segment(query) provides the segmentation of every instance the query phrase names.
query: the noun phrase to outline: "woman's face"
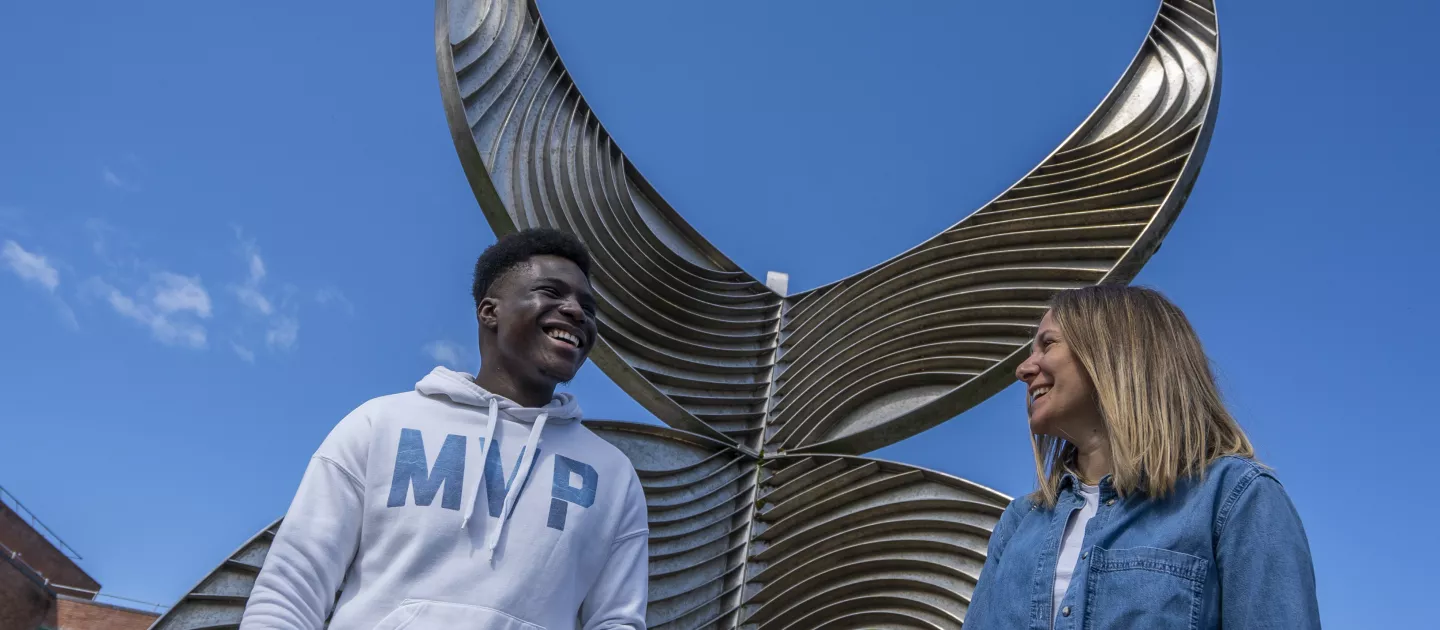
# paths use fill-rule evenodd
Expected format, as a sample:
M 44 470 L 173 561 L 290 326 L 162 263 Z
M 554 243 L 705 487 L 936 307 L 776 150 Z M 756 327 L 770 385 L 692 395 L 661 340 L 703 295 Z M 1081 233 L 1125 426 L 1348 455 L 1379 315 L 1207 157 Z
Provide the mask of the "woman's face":
M 1031 354 L 1017 369 L 1017 377 L 1027 385 L 1027 406 L 1031 433 L 1047 435 L 1075 442 L 1084 434 L 1100 427 L 1100 416 L 1093 383 L 1063 337 L 1051 314 L 1047 312 L 1040 324 Z

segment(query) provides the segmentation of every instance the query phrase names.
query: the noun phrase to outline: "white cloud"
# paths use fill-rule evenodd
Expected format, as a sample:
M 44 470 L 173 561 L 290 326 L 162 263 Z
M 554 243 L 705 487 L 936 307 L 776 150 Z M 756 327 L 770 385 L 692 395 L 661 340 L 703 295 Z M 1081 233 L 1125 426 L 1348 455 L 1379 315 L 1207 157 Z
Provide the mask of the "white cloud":
M 139 247 L 124 231 L 99 218 L 89 218 L 83 225 L 90 238 L 93 254 L 112 269 L 123 266 L 136 267 L 140 264 L 134 253 Z
M 255 242 L 246 238 L 240 227 L 234 227 L 235 236 L 239 242 L 241 256 L 246 266 L 246 276 L 242 282 L 228 287 L 240 303 L 248 311 L 261 318 L 265 326 L 265 343 L 271 350 L 292 351 L 298 342 L 299 322 L 297 312 L 298 307 L 291 298 L 297 289 L 289 285 L 283 286 L 278 299 L 264 289 L 268 273 L 267 266 Z
M 234 352 L 244 361 L 251 364 L 254 364 L 256 360 L 256 355 L 252 350 L 232 341 L 231 346 Z
M 242 253 L 246 261 L 248 269 L 247 276 L 243 284 L 230 287 L 242 304 L 263 316 L 271 316 L 274 311 L 273 303 L 261 291 L 261 286 L 267 274 L 265 264 L 254 242 L 245 240 L 237 227 L 236 234 L 241 243 Z
M 59 271 L 46 257 L 26 250 L 13 240 L 7 240 L 0 247 L 0 262 L 23 281 L 37 285 L 45 289 L 62 322 L 71 330 L 79 330 L 79 324 L 74 311 L 57 292 L 60 282 Z
M 199 279 L 161 271 L 153 275 L 150 283 L 135 295 L 130 295 L 99 279 L 92 279 L 91 283 L 115 312 L 148 328 L 155 339 L 163 344 L 200 350 L 207 346 L 207 330 L 196 320 L 211 317 L 210 299 Z
M 315 294 L 315 301 L 323 306 L 336 305 L 350 315 L 354 315 L 355 310 L 353 305 L 343 293 L 338 289 L 332 287 L 319 290 Z
M 272 314 L 274 309 L 272 303 L 261 293 L 256 289 L 249 287 L 242 286 L 232 288 L 240 302 L 244 305 L 262 315 L 268 316 Z
M 28 251 L 12 240 L 7 240 L 0 249 L 0 258 L 13 273 L 23 280 L 37 284 L 53 293 L 59 285 L 59 274 L 55 267 L 43 256 Z
M 140 189 L 134 182 L 116 173 L 113 169 L 108 166 L 104 166 L 101 170 L 101 178 L 104 183 L 114 188 L 129 192 L 135 192 Z
M 265 266 L 263 260 L 255 249 L 253 242 L 249 244 L 249 282 L 257 284 L 264 279 L 266 272 Z
M 266 344 L 273 349 L 290 350 L 294 348 L 298 339 L 299 321 L 294 317 L 278 316 L 272 323 L 266 334 Z
M 198 277 L 188 277 L 168 272 L 155 273 L 154 280 L 157 288 L 154 298 L 154 304 L 164 314 L 189 311 L 202 318 L 208 318 L 212 315 L 210 297 L 202 285 Z
M 455 369 L 465 369 L 466 358 L 469 353 L 462 347 L 454 342 L 439 340 L 425 344 L 421 349 L 430 357 L 439 364 Z
M 55 298 L 55 306 L 62 321 L 71 331 L 78 331 L 80 327 L 79 323 L 74 311 L 65 301 Z

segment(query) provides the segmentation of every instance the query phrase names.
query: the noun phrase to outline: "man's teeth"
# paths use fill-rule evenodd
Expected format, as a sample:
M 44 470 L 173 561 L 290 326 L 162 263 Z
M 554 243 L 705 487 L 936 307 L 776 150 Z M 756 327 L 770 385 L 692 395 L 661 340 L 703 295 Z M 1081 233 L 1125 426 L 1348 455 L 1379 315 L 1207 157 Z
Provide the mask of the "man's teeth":
M 577 347 L 580 347 L 580 340 L 574 335 L 564 331 L 553 329 L 546 332 L 549 337 L 567 342 Z

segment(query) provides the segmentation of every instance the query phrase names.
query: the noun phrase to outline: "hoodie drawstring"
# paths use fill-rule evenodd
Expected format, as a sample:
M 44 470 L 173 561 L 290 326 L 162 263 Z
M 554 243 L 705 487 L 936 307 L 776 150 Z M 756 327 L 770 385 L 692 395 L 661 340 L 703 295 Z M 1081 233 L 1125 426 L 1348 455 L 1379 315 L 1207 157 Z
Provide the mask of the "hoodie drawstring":
M 541 433 L 549 414 L 541 412 L 537 417 L 530 433 L 519 464 L 519 473 L 507 491 L 497 526 L 490 531 L 486 545 L 488 562 L 493 563 L 494 553 L 511 511 L 518 496 L 528 480 Z M 494 402 L 492 398 L 492 419 Z M 485 448 L 490 448 L 488 442 Z
M 489 401 L 489 412 L 479 460 L 479 473 L 474 476 L 476 480 L 474 490 L 464 494 L 462 500 L 462 511 L 464 515 L 460 529 L 465 529 L 474 511 L 476 498 L 482 486 L 489 451 L 493 446 L 496 427 L 499 423 L 498 410 L 498 401 L 492 397 Z

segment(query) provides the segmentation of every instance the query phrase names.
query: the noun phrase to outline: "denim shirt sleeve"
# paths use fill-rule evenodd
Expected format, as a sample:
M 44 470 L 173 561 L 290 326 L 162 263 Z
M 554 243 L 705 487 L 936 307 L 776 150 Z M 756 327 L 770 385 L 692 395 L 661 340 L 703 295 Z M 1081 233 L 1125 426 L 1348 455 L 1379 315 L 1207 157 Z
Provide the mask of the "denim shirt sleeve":
M 983 567 L 964 620 L 966 628 L 982 628 L 992 591 L 995 573 L 994 569 L 998 564 L 1007 543 L 1018 527 L 1022 519 L 1031 510 L 1031 502 L 1028 497 L 1014 499 L 1002 514 L 989 539 L 986 559 Z
M 1219 571 L 1221 626 L 1227 628 L 1320 628 L 1314 573 L 1308 542 L 1298 514 L 1279 482 L 1258 467 L 1245 475 L 1232 491 L 1216 519 L 1216 559 Z

